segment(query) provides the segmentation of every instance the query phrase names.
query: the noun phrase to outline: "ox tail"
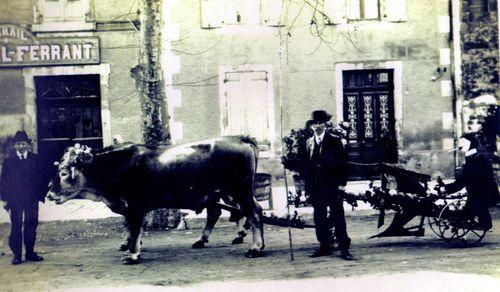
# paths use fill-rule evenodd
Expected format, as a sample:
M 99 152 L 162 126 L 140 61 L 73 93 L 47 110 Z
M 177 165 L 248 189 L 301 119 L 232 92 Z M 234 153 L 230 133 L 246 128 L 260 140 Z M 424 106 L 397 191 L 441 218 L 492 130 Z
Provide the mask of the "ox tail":
M 257 169 L 258 160 L 259 154 L 259 150 L 257 141 L 253 137 L 247 136 L 241 136 L 241 141 L 251 146 L 254 152 L 255 162 L 255 172 Z

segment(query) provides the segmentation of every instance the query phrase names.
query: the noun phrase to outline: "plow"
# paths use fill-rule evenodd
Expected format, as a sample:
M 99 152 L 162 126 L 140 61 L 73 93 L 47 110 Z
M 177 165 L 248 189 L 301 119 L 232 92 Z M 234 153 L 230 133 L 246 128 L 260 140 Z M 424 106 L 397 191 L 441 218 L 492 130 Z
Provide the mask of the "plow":
M 381 171 L 381 185 L 376 187 L 372 181 L 365 193 L 355 194 L 344 192 L 340 194 L 347 203 L 355 209 L 360 201 L 368 204 L 374 209 L 379 211 L 378 228 L 384 227 L 385 223 L 386 212 L 390 211 L 394 213 L 392 220 L 384 230 L 370 237 L 374 238 L 408 236 L 425 236 L 425 218 L 431 231 L 446 242 L 467 246 L 478 244 L 485 237 L 486 231 L 480 227 L 477 216 L 470 211 L 466 204 L 467 194 L 463 192 L 448 194 L 439 191 L 439 185 L 435 188 L 430 187 L 431 176 L 406 169 L 400 165 L 384 163 L 380 165 Z M 302 218 L 298 211 L 301 207 L 308 206 L 308 198 L 304 191 L 303 182 L 295 178 L 295 192 L 287 192 L 288 204 L 297 207 L 293 215 L 289 215 L 283 218 L 272 215 L 263 217 L 264 224 L 302 229 L 307 228 L 315 228 L 314 224 L 309 223 Z M 231 211 L 238 211 L 238 209 L 227 205 L 222 208 Z M 417 218 L 418 225 L 406 226 Z

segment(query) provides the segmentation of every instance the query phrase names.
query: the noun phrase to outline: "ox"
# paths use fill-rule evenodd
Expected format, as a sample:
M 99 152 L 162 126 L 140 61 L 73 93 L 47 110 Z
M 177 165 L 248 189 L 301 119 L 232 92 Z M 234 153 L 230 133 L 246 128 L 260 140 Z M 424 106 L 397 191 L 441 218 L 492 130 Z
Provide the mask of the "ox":
M 104 202 L 113 212 L 124 215 L 128 225 L 128 254 L 125 258 L 125 264 L 133 264 L 138 262 L 140 257 L 140 237 L 144 215 L 149 211 L 160 208 L 176 208 L 189 209 L 199 212 L 207 208 L 207 222 L 201 238 L 193 247 L 201 247 L 206 243 L 211 232 L 221 213 L 219 201 L 223 200 L 240 207 L 242 215 L 247 217 L 253 231 L 253 244 L 246 254 L 247 257 L 260 257 L 264 247 L 262 213 L 262 209 L 254 198 L 254 177 L 257 165 L 258 149 L 255 140 L 244 136 L 230 136 L 175 146 L 148 146 L 133 144 L 114 146 L 92 151 L 84 147 L 68 147 L 58 165 L 58 172 L 49 185 L 48 198 L 59 204 L 71 199 L 87 199 Z

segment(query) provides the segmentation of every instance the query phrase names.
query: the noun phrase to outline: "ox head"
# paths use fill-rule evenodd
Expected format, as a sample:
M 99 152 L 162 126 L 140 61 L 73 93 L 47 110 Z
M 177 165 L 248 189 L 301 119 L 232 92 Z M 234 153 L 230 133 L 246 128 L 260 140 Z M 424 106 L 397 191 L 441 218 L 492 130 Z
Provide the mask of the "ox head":
M 71 199 L 84 199 L 87 191 L 87 180 L 83 172 L 84 167 L 92 162 L 93 156 L 91 153 L 91 148 L 84 145 L 75 144 L 75 146 L 69 147 L 66 149 L 60 161 L 53 164 L 58 168 L 57 173 L 49 184 L 49 189 L 47 196 L 50 200 L 54 200 L 57 204 L 61 204 Z

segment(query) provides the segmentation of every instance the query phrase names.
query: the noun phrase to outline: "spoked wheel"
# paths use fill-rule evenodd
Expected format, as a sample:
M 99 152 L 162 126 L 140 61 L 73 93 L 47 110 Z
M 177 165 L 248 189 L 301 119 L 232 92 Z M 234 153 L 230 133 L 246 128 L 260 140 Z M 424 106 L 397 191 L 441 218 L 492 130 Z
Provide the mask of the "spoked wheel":
M 458 243 L 461 245 L 466 246 L 476 244 L 480 242 L 484 238 L 486 231 L 480 228 L 477 216 L 472 216 L 466 211 L 464 209 L 466 201 L 462 199 L 460 199 L 445 206 L 441 211 L 437 220 L 438 228 L 442 238 L 449 242 Z
M 431 230 L 439 237 L 443 239 L 445 239 L 444 238 L 441 233 L 439 229 L 439 217 L 428 217 L 428 223 L 430 227 Z

